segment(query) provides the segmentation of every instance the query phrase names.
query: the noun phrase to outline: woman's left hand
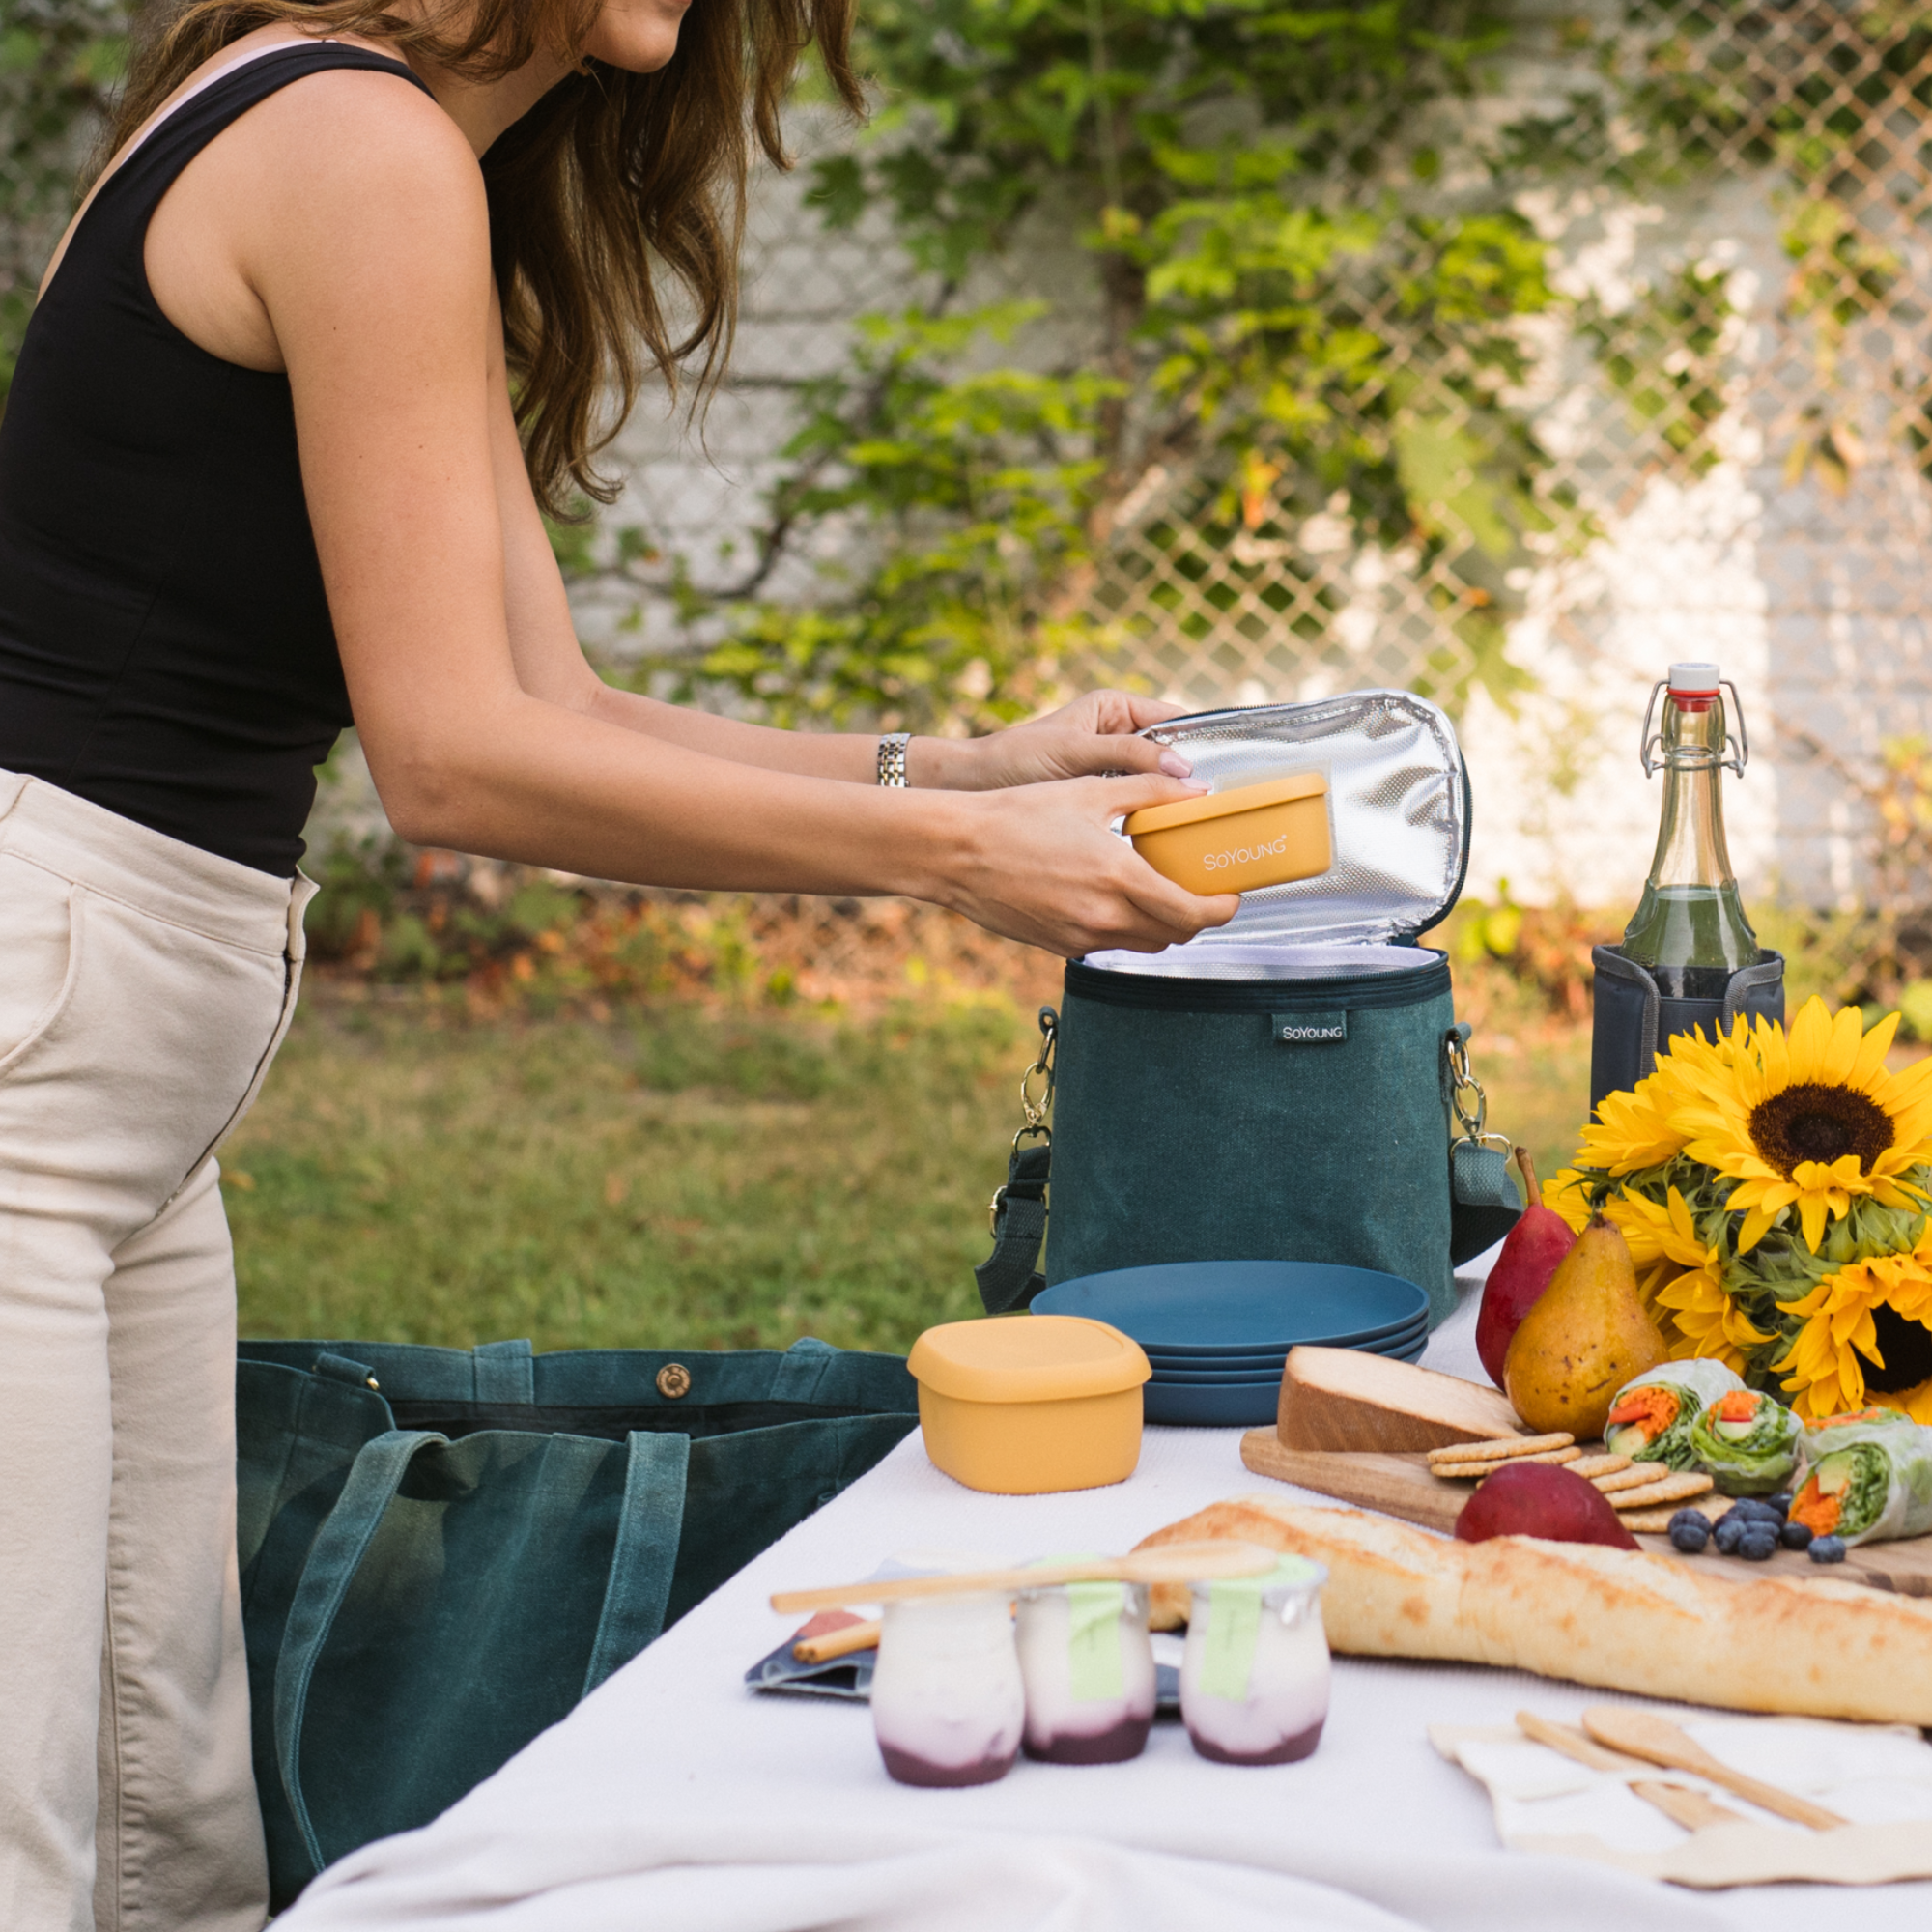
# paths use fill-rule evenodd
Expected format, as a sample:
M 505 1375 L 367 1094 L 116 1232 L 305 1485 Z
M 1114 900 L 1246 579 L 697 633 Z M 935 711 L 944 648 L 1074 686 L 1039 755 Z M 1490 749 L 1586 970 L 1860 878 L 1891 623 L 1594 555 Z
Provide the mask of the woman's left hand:
M 919 753 L 942 745 L 959 764 L 939 781 L 956 789 L 990 789 L 1112 773 L 1161 773 L 1174 778 L 1188 778 L 1192 766 L 1178 751 L 1133 735 L 1145 727 L 1184 714 L 1181 706 L 1115 690 L 1091 692 L 1055 711 L 975 741 L 921 740 L 914 747 L 908 761 L 913 783 L 920 783 Z

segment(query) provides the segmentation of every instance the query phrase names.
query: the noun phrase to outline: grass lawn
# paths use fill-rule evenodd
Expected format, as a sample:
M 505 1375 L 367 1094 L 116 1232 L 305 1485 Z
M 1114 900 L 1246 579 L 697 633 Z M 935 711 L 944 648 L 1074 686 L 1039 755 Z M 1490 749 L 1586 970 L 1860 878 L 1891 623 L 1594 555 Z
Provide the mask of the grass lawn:
M 1032 1020 L 1006 1005 L 922 1006 L 864 1021 L 722 1014 L 688 1006 L 658 1006 L 603 1025 L 569 1020 L 436 1025 L 428 1009 L 345 1003 L 325 994 L 304 1009 L 254 1112 L 224 1151 L 225 1196 L 235 1232 L 242 1334 L 470 1344 L 526 1335 L 539 1348 L 784 1346 L 808 1332 L 837 1345 L 904 1350 L 924 1325 L 980 1312 L 970 1269 L 986 1252 L 985 1202 L 1004 1174 L 1019 1071 L 1031 1056 Z M 1587 1102 L 1587 1034 L 1476 1038 L 1493 1128 L 1528 1140 L 1546 1175 L 1569 1148 Z

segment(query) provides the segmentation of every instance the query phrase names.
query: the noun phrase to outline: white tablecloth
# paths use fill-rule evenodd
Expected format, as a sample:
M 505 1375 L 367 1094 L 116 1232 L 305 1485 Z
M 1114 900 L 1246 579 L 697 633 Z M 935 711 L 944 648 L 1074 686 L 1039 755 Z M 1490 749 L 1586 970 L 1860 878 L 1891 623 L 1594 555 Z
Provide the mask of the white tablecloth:
M 1112 1490 L 1022 1499 L 976 1494 L 932 1469 L 916 1432 L 875 1470 L 776 1545 L 464 1801 L 425 1830 L 368 1846 L 327 1872 L 278 1924 L 296 1932 L 408 1926 L 458 1932 L 778 1932 L 819 1927 L 933 1932 L 1247 1932 L 1264 1927 L 1333 1932 L 1547 1932 L 1598 1927 L 1649 1932 L 1833 1932 L 1858 1924 L 1932 1925 L 1932 1884 L 1861 1891 L 1793 1886 L 1700 1895 L 1579 1862 L 1503 1852 L 1483 1789 L 1430 1748 L 1428 1725 L 1507 1723 L 1522 1706 L 1569 1720 L 1605 1692 L 1474 1667 L 1337 1660 L 1330 1721 L 1316 1756 L 1269 1770 L 1214 1766 L 1196 1757 L 1179 1724 L 1160 1724 L 1140 1760 L 1105 1768 L 1019 1764 L 1001 1783 L 961 1791 L 909 1790 L 883 1773 L 865 1705 L 748 1692 L 742 1673 L 792 1628 L 766 1605 L 772 1590 L 864 1576 L 893 1550 L 943 1547 L 1018 1557 L 1071 1548 L 1121 1548 L 1218 1497 L 1270 1487 L 1239 1463 L 1239 1431 L 1149 1429 L 1135 1477 Z M 1475 1374 L 1469 1306 L 1434 1339 L 1430 1365 Z

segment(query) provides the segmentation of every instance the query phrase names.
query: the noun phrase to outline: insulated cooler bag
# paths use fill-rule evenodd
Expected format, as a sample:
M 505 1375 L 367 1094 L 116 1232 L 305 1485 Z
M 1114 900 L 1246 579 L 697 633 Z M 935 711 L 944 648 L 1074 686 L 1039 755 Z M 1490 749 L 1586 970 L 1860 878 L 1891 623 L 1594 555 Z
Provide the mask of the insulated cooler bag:
M 1209 1260 L 1308 1260 L 1378 1268 L 1423 1286 L 1436 1322 L 1454 1306 L 1453 1267 L 1501 1238 L 1520 1211 L 1502 1140 L 1486 1133 L 1480 1089 L 1467 1069 L 1467 1028 L 1456 1023 L 1447 956 L 1418 942 L 1456 903 L 1468 861 L 1471 795 L 1453 727 L 1439 708 L 1408 692 L 1370 691 L 1309 703 L 1215 712 L 1168 722 L 1144 734 L 1179 748 L 1216 792 L 1316 769 L 1327 778 L 1334 860 L 1325 874 L 1247 894 L 1232 923 L 1160 953 L 1101 952 L 1068 964 L 1060 1009 L 1042 1009 L 1043 1046 L 1034 1071 L 1049 1079 L 1054 1120 L 1033 1098 L 994 1211 L 995 1254 L 976 1272 L 989 1312 L 1021 1307 L 1048 1283 L 1141 1264 Z
M 534 1355 L 527 1341 L 459 1350 L 389 1343 L 242 1342 L 238 1376 L 238 1536 L 258 1787 L 269 1847 L 272 1906 L 282 1909 L 320 1868 L 373 1838 L 422 1825 L 467 1792 L 768 1545 L 871 1467 L 917 1424 L 917 1388 L 899 1356 L 841 1351 L 809 1340 L 780 1351 L 572 1351 Z M 641 1752 L 675 1747 L 642 1737 Z

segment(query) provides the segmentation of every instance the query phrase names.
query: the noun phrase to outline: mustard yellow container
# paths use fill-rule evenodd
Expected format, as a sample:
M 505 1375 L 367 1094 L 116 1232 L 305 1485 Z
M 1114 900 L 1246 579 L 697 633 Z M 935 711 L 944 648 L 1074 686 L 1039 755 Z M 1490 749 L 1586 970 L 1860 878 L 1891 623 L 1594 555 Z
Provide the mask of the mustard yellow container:
M 1151 1364 L 1136 1342 L 1103 1322 L 1078 1317 L 1027 1316 L 964 1321 L 929 1328 L 914 1345 L 907 1365 L 919 1383 L 920 1415 L 925 1449 L 934 1465 L 968 1488 L 996 1493 L 1026 1494 L 1082 1490 L 1123 1482 L 1137 1465 L 1142 1431 L 1142 1384 L 1151 1378 Z
M 1316 876 L 1330 868 L 1332 855 L 1325 775 L 1311 771 L 1133 812 L 1123 827 L 1141 857 L 1164 877 L 1197 895 L 1241 893 Z

